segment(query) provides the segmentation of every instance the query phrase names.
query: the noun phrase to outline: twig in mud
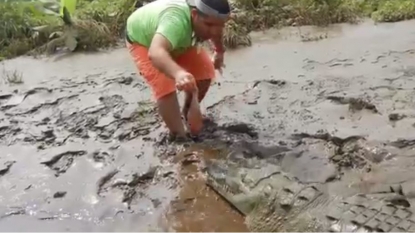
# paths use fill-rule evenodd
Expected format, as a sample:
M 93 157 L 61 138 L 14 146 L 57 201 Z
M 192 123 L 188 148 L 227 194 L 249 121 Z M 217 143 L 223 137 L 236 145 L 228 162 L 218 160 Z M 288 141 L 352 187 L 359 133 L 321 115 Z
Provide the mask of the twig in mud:
M 415 146 L 415 139 L 410 140 L 406 139 L 399 139 L 397 140 L 390 143 L 390 144 L 395 147 L 402 149 L 402 148 Z
M 394 113 L 390 113 L 388 117 L 390 121 L 398 121 L 403 119 L 407 117 L 408 116 L 404 114 Z
M 26 210 L 20 207 L 13 207 L 17 209 L 9 211 L 8 212 L 0 216 L 0 219 L 4 219 L 4 218 L 16 215 L 22 215 L 26 214 Z
M 386 89 L 390 91 L 405 90 L 404 88 L 399 87 L 395 87 L 383 85 L 384 86 L 369 87 L 369 90 L 375 91 L 379 89 Z M 409 90 L 413 90 L 412 88 L 410 89 L 406 89 Z
M 284 80 L 267 79 L 263 80 L 258 80 L 253 83 L 252 88 L 253 88 L 257 87 L 260 83 L 264 83 L 262 82 L 268 83 L 272 85 L 282 86 L 286 85 L 286 81 Z
M 308 138 L 319 139 L 321 140 L 333 142 L 335 145 L 340 146 L 341 146 L 347 142 L 364 138 L 363 136 L 352 136 L 344 138 L 337 137 L 332 135 L 328 133 L 317 134 L 299 133 L 298 134 L 294 134 L 293 133 L 292 138 L 297 139 Z
M 360 98 L 346 97 L 331 96 L 327 96 L 326 98 L 340 104 L 349 104 L 349 110 L 354 111 L 358 110 L 359 111 L 365 109 L 369 110 L 375 113 L 379 113 L 379 112 L 376 107 L 376 106 Z

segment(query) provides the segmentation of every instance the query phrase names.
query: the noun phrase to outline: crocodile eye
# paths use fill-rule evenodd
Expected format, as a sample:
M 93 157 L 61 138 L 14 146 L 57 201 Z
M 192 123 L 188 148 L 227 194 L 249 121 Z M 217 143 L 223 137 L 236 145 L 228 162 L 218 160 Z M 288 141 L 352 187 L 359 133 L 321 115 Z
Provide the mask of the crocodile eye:
M 264 193 L 267 197 L 270 196 L 273 189 L 271 185 L 266 185 L 263 190 Z
M 238 176 L 242 178 L 243 180 L 248 174 L 249 173 L 245 170 L 240 170 L 238 174 Z
M 242 182 L 249 186 L 249 185 L 254 183 L 254 180 L 251 178 L 245 175 L 242 179 Z

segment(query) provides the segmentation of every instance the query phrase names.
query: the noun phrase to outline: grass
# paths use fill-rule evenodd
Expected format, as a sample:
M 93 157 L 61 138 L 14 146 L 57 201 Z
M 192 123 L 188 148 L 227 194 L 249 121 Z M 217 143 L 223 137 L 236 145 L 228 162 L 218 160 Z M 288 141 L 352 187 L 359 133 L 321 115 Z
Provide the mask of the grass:
M 21 84 L 23 83 L 23 79 L 22 74 L 15 70 L 11 72 L 6 72 L 6 83 L 11 84 Z
M 415 18 L 415 0 L 410 0 L 233 0 L 234 15 L 226 27 L 224 42 L 228 48 L 235 48 L 251 45 L 250 32 L 274 27 L 312 25 L 324 26 L 335 23 L 358 23 L 362 17 L 370 17 L 378 22 L 393 22 Z M 58 39 L 50 36 L 52 32 L 65 32 L 64 26 L 58 17 L 36 14 L 29 10 L 34 2 L 22 1 L 12 1 L 4 2 L 0 1 L 0 12 L 5 12 L 0 15 L 0 60 L 11 58 L 25 54 L 36 54 L 46 52 L 53 52 L 56 48 L 64 46 L 65 42 L 64 38 Z M 79 42 L 77 48 L 79 50 L 94 50 L 115 45 L 123 34 L 127 17 L 134 11 L 135 0 L 121 0 L 117 1 L 103 0 L 78 0 L 78 5 L 75 17 L 75 27 L 78 33 Z M 41 25 L 48 25 L 51 29 L 40 32 L 32 29 Z
M 23 81 L 23 77 L 21 73 L 16 70 L 11 71 L 7 70 L 3 67 L 2 75 L 3 79 L 3 84 L 16 85 L 21 84 L 25 81 Z
M 367 17 L 371 18 L 376 22 L 393 22 L 415 18 L 415 0 L 235 0 L 233 4 L 235 11 L 234 18 L 230 23 L 237 26 L 229 27 L 227 31 L 225 41 L 228 41 L 227 46 L 231 48 L 235 48 L 247 45 L 246 41 L 250 41 L 249 33 L 252 31 L 285 26 L 299 26 L 310 25 L 325 26 L 336 23 L 358 23 L 362 18 Z
M 0 2 L 0 12 L 7 12 L 0 14 L 0 60 L 7 59 L 29 53 L 33 55 L 46 52 L 54 52 L 56 48 L 61 47 L 65 45 L 67 36 L 62 36 L 69 30 L 59 17 L 52 15 L 53 16 L 38 13 L 31 10 L 36 2 L 18 1 Z M 73 17 L 74 24 L 73 27 L 76 31 L 76 36 L 79 40 L 77 50 L 95 50 L 115 45 L 123 32 L 126 19 L 134 9 L 135 0 L 121 0 L 117 1 L 101 0 L 78 0 L 78 9 Z M 44 25 L 48 26 L 46 30 L 38 31 L 33 28 Z
M 30 3 L 26 2 L 14 2 L 2 3 L 0 2 L 0 24 L 0 58 L 8 58 L 25 54 L 27 52 L 33 48 L 42 45 L 42 42 L 47 39 L 40 37 L 33 38 L 34 32 L 31 27 L 48 23 L 51 24 L 55 23 L 56 19 L 44 16 L 36 16 L 27 9 Z

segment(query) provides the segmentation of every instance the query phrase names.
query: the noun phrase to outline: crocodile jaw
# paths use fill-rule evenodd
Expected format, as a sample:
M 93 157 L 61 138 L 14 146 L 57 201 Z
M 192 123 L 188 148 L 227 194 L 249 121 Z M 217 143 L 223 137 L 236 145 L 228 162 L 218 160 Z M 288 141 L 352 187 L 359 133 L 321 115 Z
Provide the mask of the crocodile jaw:
M 261 197 L 263 196 L 262 193 L 256 192 L 248 189 L 242 181 L 243 177 L 241 174 L 242 168 L 233 167 L 220 161 L 215 161 L 210 163 L 207 170 L 207 184 L 242 214 L 246 216 L 253 210 L 254 206 Z

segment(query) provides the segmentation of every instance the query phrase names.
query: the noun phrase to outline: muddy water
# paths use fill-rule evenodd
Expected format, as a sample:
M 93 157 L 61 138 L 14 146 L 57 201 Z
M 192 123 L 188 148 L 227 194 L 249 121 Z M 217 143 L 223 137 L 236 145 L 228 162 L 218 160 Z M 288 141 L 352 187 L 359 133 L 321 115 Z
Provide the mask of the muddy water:
M 124 48 L 97 54 L 80 54 L 39 59 L 20 58 L 2 62 L 0 101 L 0 151 L 1 229 L 15 231 L 154 231 L 158 230 L 187 231 L 245 231 L 242 217 L 203 185 L 203 160 L 216 156 L 208 150 L 192 147 L 184 154 L 192 154 L 196 161 L 183 163 L 184 157 L 154 156 L 155 150 L 154 142 L 159 140 L 163 128 L 149 100 L 149 90 L 136 75 L 136 71 Z M 282 136 L 297 132 L 314 133 L 321 130 L 342 137 L 360 134 L 374 140 L 414 139 L 414 115 L 414 62 L 415 20 L 397 23 L 374 25 L 371 21 L 357 25 L 334 25 L 327 29 L 293 28 L 254 34 L 256 42 L 252 47 L 231 52 L 227 57 L 227 68 L 202 105 L 219 125 L 237 121 L 253 124 L 259 133 L 259 141 L 274 144 Z M 376 107 L 377 111 L 369 109 L 354 112 L 350 104 L 335 99 L 339 97 L 351 97 L 365 99 Z M 22 84 L 6 83 L 15 72 L 24 79 Z M 327 39 L 305 42 L 300 41 L 321 36 Z M 160 220 L 167 213 L 166 220 Z
M 211 159 L 218 158 L 218 152 L 208 146 L 198 146 L 192 146 L 175 158 L 175 162 L 180 163 L 181 167 L 179 173 L 183 186 L 180 191 L 178 200 L 172 203 L 170 210 L 167 215 L 168 222 L 174 230 L 181 232 L 199 232 L 203 231 L 238 232 L 246 232 L 247 230 L 242 217 L 239 212 L 229 207 L 229 203 L 220 197 L 211 189 L 205 183 L 205 175 L 202 170 L 205 166 L 204 161 Z

